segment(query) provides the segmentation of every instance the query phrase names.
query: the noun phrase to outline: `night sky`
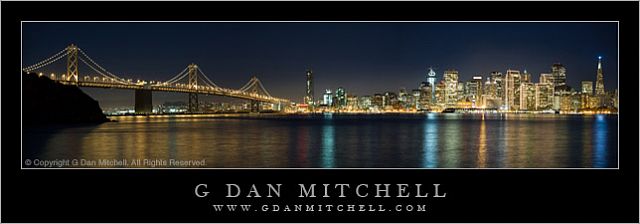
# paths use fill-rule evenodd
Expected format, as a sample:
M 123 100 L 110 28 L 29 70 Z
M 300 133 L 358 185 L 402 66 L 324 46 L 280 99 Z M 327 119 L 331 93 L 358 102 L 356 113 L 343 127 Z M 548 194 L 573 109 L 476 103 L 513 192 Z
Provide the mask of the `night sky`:
M 49 57 L 74 42 L 97 62 L 111 72 L 124 78 L 152 80 L 167 80 L 182 70 L 191 62 L 198 64 L 207 76 L 221 87 L 239 88 L 254 75 L 258 76 L 272 95 L 301 102 L 305 91 L 305 70 L 311 67 L 315 76 L 315 90 L 317 100 L 326 88 L 344 87 L 349 94 L 366 95 L 388 91 L 398 91 L 402 86 L 411 91 L 424 81 L 429 66 L 435 67 L 439 81 L 445 69 L 453 68 L 459 71 L 461 81 L 467 81 L 474 75 L 487 75 L 492 71 L 504 72 L 509 68 L 528 71 L 538 83 L 539 74 L 550 72 L 552 64 L 558 62 L 565 65 L 569 85 L 579 90 L 581 80 L 595 81 L 596 75 L 597 56 L 603 56 L 605 87 L 608 91 L 617 87 L 618 76 L 617 23 L 23 23 L 22 32 L 23 65 L 27 66 Z M 133 90 L 84 89 L 104 107 L 133 106 Z M 169 101 L 187 101 L 187 94 L 167 93 L 154 93 L 154 105 Z M 64 60 L 47 68 L 43 72 L 64 73 Z M 80 73 L 83 77 L 89 69 L 81 64 Z M 204 100 L 221 100 L 209 97 Z

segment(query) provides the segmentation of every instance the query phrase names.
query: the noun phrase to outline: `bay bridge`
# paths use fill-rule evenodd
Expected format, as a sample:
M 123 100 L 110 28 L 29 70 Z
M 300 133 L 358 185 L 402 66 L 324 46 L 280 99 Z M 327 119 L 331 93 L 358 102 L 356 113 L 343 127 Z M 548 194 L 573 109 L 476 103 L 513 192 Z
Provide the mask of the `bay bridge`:
M 152 91 L 188 93 L 188 112 L 194 113 L 199 111 L 198 94 L 230 97 L 250 101 L 250 112 L 259 112 L 261 103 L 269 103 L 277 105 L 279 109 L 292 102 L 287 99 L 274 97 L 269 93 L 257 77 L 253 76 L 245 85 L 238 89 L 234 89 L 221 87 L 208 78 L 197 64 L 190 64 L 179 73 L 166 81 L 152 81 L 125 79 L 112 73 L 97 63 L 76 45 L 72 44 L 50 57 L 22 69 L 26 73 L 36 73 L 43 77 L 42 69 L 66 57 L 66 73 L 58 75 L 50 74 L 49 79 L 65 85 L 74 85 L 79 87 L 125 89 L 135 90 L 135 113 L 152 113 Z M 79 70 L 80 62 L 97 74 L 93 76 L 87 75 L 81 77 Z

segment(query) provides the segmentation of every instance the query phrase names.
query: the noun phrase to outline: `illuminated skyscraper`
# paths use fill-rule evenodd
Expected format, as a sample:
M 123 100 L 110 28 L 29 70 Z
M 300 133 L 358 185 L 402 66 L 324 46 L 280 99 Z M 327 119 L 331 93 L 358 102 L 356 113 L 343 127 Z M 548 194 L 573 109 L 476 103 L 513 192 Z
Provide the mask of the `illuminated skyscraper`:
M 559 86 L 563 86 L 566 85 L 566 69 L 562 64 L 556 63 L 552 65 L 552 72 L 553 82 L 555 87 Z
M 335 105 L 339 108 L 341 108 L 346 107 L 347 103 L 347 97 L 344 88 L 340 87 L 336 90 L 335 95 L 337 102 L 335 102 Z
M 553 86 L 554 82 L 553 79 L 553 75 L 550 73 L 542 73 L 540 74 L 539 83 L 552 84 Z
M 326 89 L 325 94 L 324 92 L 323 104 L 330 107 L 331 106 L 333 105 L 333 95 L 331 90 L 330 89 Z
M 310 105 L 308 106 L 313 106 L 315 105 L 314 98 L 314 92 L 313 79 L 313 75 L 311 70 L 307 70 L 306 73 L 306 92 L 304 100 L 304 103 Z
M 581 92 L 585 94 L 592 95 L 593 93 L 593 85 L 592 81 L 582 81 L 581 84 Z
M 600 55 L 598 58 L 597 74 L 595 92 L 596 90 L 596 95 L 604 95 L 605 93 L 603 75 L 603 73 L 601 61 L 602 57 Z
M 520 72 L 517 70 L 513 70 L 509 69 L 506 73 L 505 78 L 504 98 L 505 104 L 505 109 L 510 110 L 519 108 L 519 94 L 521 78 Z
M 554 89 L 553 84 L 549 83 L 544 83 L 540 82 L 542 83 L 536 83 L 535 86 L 535 109 L 538 110 L 544 110 L 551 109 L 552 107 L 554 97 L 553 95 L 553 91 Z
M 519 109 L 522 110 L 535 110 L 535 87 L 533 83 L 529 82 L 522 82 L 520 86 L 519 95 L 520 95 L 519 104 Z
M 502 73 L 497 71 L 495 71 L 490 73 L 491 82 L 492 82 L 496 84 L 496 92 L 498 99 L 502 102 L 504 101 L 503 96 L 504 98 L 504 78 Z
M 466 91 L 466 97 L 472 102 L 472 106 L 475 107 L 480 107 L 482 103 L 480 99 L 482 95 L 482 76 L 473 76 L 472 80 L 468 81 L 465 85 Z
M 429 68 L 429 71 L 427 75 L 427 82 L 429 83 L 431 90 L 431 100 L 432 102 L 435 97 L 435 91 L 436 79 L 436 75 L 435 71 L 431 68 Z
M 446 70 L 444 73 L 444 79 L 445 89 L 444 93 L 445 97 L 445 104 L 448 106 L 454 105 L 457 103 L 458 81 L 458 71 L 454 70 Z

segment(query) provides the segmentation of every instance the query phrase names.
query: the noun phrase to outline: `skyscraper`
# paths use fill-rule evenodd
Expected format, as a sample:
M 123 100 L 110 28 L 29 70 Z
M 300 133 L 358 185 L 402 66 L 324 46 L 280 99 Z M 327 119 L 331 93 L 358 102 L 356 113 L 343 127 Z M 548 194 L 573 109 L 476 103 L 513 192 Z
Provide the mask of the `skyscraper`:
M 592 95 L 593 93 L 593 85 L 592 81 L 582 81 L 581 84 L 581 92 L 585 94 Z
M 519 95 L 521 76 L 519 70 L 513 70 L 509 69 L 506 73 L 505 78 L 504 98 L 505 104 L 505 109 L 509 110 L 514 109 L 519 109 Z
M 601 61 L 602 57 L 600 55 L 598 58 L 597 74 L 595 92 L 596 90 L 596 95 L 604 95 L 605 93 L 603 75 L 603 73 Z
M 330 89 L 326 89 L 325 94 L 324 92 L 323 104 L 329 107 L 331 107 L 333 104 L 333 95 L 331 90 Z
M 313 76 L 312 72 L 310 69 L 306 71 L 306 92 L 304 100 L 304 103 L 310 105 L 308 106 L 313 106 L 315 105 L 314 98 Z
M 449 106 L 453 105 L 457 102 L 458 80 L 458 71 L 450 69 L 451 70 L 447 70 L 444 72 L 445 94 L 445 103 Z
M 559 63 L 556 63 L 552 65 L 552 74 L 554 85 L 555 87 L 559 86 L 563 86 L 566 85 L 566 69 L 563 65 Z
M 435 89 L 436 79 L 436 75 L 435 71 L 431 68 L 429 68 L 429 72 L 427 74 L 427 81 L 429 84 L 431 88 L 431 100 L 432 102 L 435 97 Z
M 347 104 L 347 97 L 346 92 L 343 87 L 340 87 L 335 91 L 337 102 L 335 102 L 336 106 L 340 108 L 345 107 Z

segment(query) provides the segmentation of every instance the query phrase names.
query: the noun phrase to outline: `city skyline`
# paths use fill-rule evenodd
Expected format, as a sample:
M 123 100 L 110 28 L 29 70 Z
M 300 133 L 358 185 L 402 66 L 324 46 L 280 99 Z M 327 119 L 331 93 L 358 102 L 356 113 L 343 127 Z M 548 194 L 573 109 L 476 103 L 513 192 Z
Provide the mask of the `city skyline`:
M 238 87 L 253 75 L 258 75 L 274 96 L 287 98 L 300 103 L 305 95 L 305 70 L 313 69 L 315 84 L 315 99 L 320 99 L 322 90 L 342 87 L 355 95 L 371 95 L 378 92 L 397 91 L 401 88 L 414 89 L 425 80 L 429 67 L 436 68 L 438 80 L 442 79 L 444 69 L 454 69 L 459 72 L 461 83 L 480 75 L 487 77 L 493 70 L 505 73 L 507 69 L 527 70 L 537 82 L 540 73 L 550 73 L 553 62 L 565 64 L 568 84 L 579 91 L 582 80 L 596 82 L 596 63 L 598 55 L 603 57 L 604 85 L 607 91 L 617 88 L 617 23 L 206 23 L 202 24 L 112 23 L 77 23 L 24 23 L 23 28 L 23 63 L 28 64 L 53 53 L 51 46 L 73 42 L 89 52 L 113 72 L 127 77 L 151 80 L 162 80 L 168 78 L 191 61 L 197 63 L 220 86 Z M 216 31 L 225 30 L 223 42 L 240 48 L 236 51 L 225 48 L 212 56 L 205 51 L 220 44 L 214 40 L 177 44 L 169 43 L 180 38 L 168 34 L 171 29 L 213 27 Z M 130 93 L 126 91 L 111 92 L 84 89 L 91 95 L 96 97 L 104 107 L 131 105 Z M 82 34 L 73 39 L 63 36 L 54 38 L 46 43 L 39 43 L 37 35 L 52 29 L 62 29 L 74 34 L 76 28 L 92 35 Z M 481 34 L 498 30 L 509 30 L 514 40 L 504 43 L 504 36 L 496 35 L 463 41 L 460 34 Z M 116 30 L 134 32 L 123 42 L 122 37 L 115 36 L 109 41 L 94 37 Z M 158 102 L 186 100 L 185 96 L 178 94 L 155 94 L 154 99 L 167 99 Z M 269 30 L 265 35 L 241 40 L 231 40 L 239 35 Z M 444 41 L 440 35 L 426 36 L 431 39 L 417 40 L 425 36 L 425 30 L 435 33 L 452 33 L 451 40 Z M 565 34 L 546 43 L 550 38 L 544 35 L 554 31 Z M 209 44 L 195 51 L 193 45 L 199 44 Z M 337 37 L 325 34 L 318 37 L 312 36 L 320 33 L 334 33 Z M 105 102 L 101 99 L 107 94 L 113 100 Z M 309 36 L 292 34 L 306 30 Z M 532 38 L 529 34 L 540 34 L 543 38 Z M 195 52 L 187 57 L 180 57 L 189 51 Z M 287 40 L 295 40 L 285 47 Z M 436 45 L 441 42 L 448 43 L 443 46 Z M 86 32 L 82 27 L 96 32 Z M 226 60 L 211 60 L 220 57 Z

